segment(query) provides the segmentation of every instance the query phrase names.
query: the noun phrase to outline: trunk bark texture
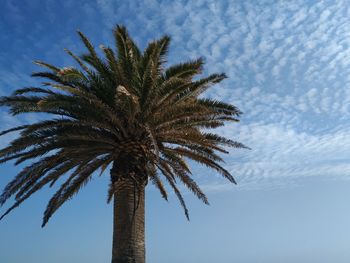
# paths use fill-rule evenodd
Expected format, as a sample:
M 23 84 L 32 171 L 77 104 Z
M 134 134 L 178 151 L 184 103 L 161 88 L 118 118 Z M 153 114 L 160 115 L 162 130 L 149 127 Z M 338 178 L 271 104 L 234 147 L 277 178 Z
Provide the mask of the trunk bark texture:
M 145 187 L 145 183 L 134 184 L 136 182 L 129 178 L 121 178 L 113 184 L 119 189 L 114 196 L 114 221 L 113 236 L 112 259 L 112 263 L 145 263 Z

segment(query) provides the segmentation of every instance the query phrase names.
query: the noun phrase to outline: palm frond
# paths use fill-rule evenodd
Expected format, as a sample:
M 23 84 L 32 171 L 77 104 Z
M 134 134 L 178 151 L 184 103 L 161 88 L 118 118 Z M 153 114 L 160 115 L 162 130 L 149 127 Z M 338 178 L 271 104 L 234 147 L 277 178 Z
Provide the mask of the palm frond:
M 238 122 L 242 112 L 235 106 L 223 101 L 201 97 L 205 91 L 226 78 L 225 74 L 217 73 L 204 77 L 200 76 L 203 70 L 204 59 L 200 58 L 170 66 L 165 66 L 171 38 L 167 36 L 150 42 L 142 52 L 124 26 L 117 25 L 113 31 L 115 47 L 100 46 L 102 58 L 90 41 L 82 32 L 78 31 L 79 37 L 86 49 L 86 53 L 77 55 L 68 49 L 64 49 L 75 62 L 77 67 L 58 67 L 42 61 L 33 62 L 46 69 L 40 72 L 34 72 L 31 76 L 42 79 L 42 87 L 27 87 L 18 89 L 8 96 L 0 97 L 0 106 L 8 107 L 10 114 L 15 115 L 26 113 L 43 113 L 39 119 L 30 124 L 10 128 L 0 132 L 0 136 L 16 131 L 17 137 L 9 141 L 8 145 L 0 149 L 0 163 L 11 161 L 16 165 L 29 161 L 20 171 L 5 187 L 0 197 L 0 207 L 15 196 L 14 204 L 0 217 L 1 219 L 39 190 L 46 186 L 52 186 L 61 181 L 61 185 L 50 200 L 44 213 L 43 227 L 50 218 L 65 202 L 71 198 L 90 180 L 93 173 L 100 170 L 100 176 L 112 161 L 111 180 L 106 201 L 110 201 L 117 191 L 125 186 L 123 179 L 133 180 L 136 188 L 149 179 L 160 192 L 161 196 L 167 201 L 168 194 L 163 182 L 167 182 L 176 195 L 188 219 L 188 210 L 177 183 L 182 183 L 197 197 L 206 204 L 209 203 L 206 196 L 194 179 L 186 161 L 191 160 L 214 170 L 231 182 L 236 183 L 230 172 L 223 167 L 224 159 L 220 154 L 229 154 L 227 147 L 250 149 L 243 144 L 209 131 L 230 122 Z M 119 167 L 125 174 L 116 181 L 114 167 Z M 48 117 L 42 121 L 42 116 Z
M 79 167 L 64 184 L 60 188 L 49 202 L 44 214 L 43 220 L 42 227 L 44 227 L 50 218 L 61 205 L 70 198 L 74 195 L 78 193 L 80 189 L 88 183 L 91 178 L 93 172 L 100 168 L 104 163 L 111 161 L 111 157 L 109 156 L 103 158 L 94 160 L 87 164 Z

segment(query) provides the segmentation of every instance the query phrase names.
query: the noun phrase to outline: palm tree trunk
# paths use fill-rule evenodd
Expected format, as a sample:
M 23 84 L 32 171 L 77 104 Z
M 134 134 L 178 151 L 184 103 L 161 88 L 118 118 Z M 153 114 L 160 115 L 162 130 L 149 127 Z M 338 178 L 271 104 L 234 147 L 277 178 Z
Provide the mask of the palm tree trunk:
M 142 183 L 137 185 L 130 179 L 124 178 L 115 182 L 117 188 L 119 189 L 114 196 L 114 219 L 113 238 L 112 259 L 112 263 L 145 263 L 145 184 Z

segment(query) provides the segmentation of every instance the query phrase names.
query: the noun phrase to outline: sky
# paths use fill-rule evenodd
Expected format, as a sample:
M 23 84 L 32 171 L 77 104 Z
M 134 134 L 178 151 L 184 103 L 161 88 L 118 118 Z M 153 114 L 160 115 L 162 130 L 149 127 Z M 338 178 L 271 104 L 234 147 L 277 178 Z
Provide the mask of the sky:
M 206 60 L 204 75 L 223 71 L 230 77 L 210 90 L 204 95 L 237 105 L 244 113 L 239 123 L 230 124 L 216 131 L 221 134 L 250 146 L 252 150 L 231 150 L 223 165 L 236 177 L 238 185 L 233 185 L 211 171 L 197 165 L 192 166 L 194 177 L 208 195 L 211 206 L 206 206 L 185 191 L 191 219 L 187 221 L 176 199 L 172 195 L 168 203 L 162 200 L 156 189 L 150 185 L 146 194 L 146 256 L 148 262 L 221 263 L 307 263 L 350 262 L 350 81 L 350 2 L 346 0 L 315 1 L 249 0 L 216 1 L 212 0 L 180 1 L 140 0 L 121 1 L 95 0 L 78 1 L 70 0 L 0 0 L 0 96 L 9 95 L 14 89 L 41 84 L 29 75 L 38 69 L 31 61 L 40 60 L 62 67 L 74 64 L 62 49 L 67 48 L 79 54 L 84 50 L 75 30 L 83 31 L 97 48 L 101 44 L 113 46 L 111 31 L 116 24 L 124 24 L 141 49 L 150 41 L 167 34 L 172 38 L 168 61 L 168 65 L 203 56 Z M 112 207 L 106 203 L 108 172 L 101 177 L 96 176 L 73 200 L 66 203 L 54 216 L 45 228 L 40 228 L 43 211 L 54 189 L 45 188 L 0 222 L 0 261 L 6 263 L 62 262 L 73 263 L 109 262 L 111 258 L 112 224 Z M 35 114 L 12 118 L 3 107 L 0 111 L 0 130 L 37 120 Z M 4 186 L 20 169 L 9 164 L 0 165 L 0 189 Z M 4 147 L 12 136 L 0 138 L 0 146 Z

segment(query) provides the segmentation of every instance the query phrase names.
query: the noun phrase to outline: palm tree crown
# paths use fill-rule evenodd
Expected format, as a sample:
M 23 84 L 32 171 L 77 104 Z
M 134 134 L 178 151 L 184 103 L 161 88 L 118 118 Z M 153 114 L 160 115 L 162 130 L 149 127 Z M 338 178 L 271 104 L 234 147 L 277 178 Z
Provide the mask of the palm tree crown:
M 108 201 L 124 186 L 116 183 L 127 177 L 137 186 L 149 180 L 158 188 L 163 198 L 167 199 L 167 192 L 163 184 L 164 180 L 173 189 L 188 217 L 187 208 L 176 183 L 178 179 L 206 204 L 208 200 L 191 176 L 190 170 L 184 159 L 192 160 L 215 170 L 231 182 L 235 183 L 234 178 L 219 164 L 222 160 L 218 153 L 227 153 L 226 146 L 245 148 L 242 144 L 209 132 L 209 129 L 221 126 L 227 121 L 238 122 L 237 117 L 242 113 L 234 106 L 220 101 L 199 97 L 208 88 L 226 78 L 225 74 L 213 74 L 201 79 L 193 78 L 202 72 L 203 58 L 165 68 L 165 57 L 168 51 L 170 38 L 166 36 L 150 43 L 142 53 L 134 43 L 123 26 L 117 26 L 113 31 L 116 45 L 115 50 L 108 47 L 100 46 L 105 58 L 100 58 L 89 40 L 80 32 L 78 33 L 88 52 L 79 57 L 68 50 L 65 51 L 78 63 L 79 67 L 59 68 L 37 60 L 35 63 L 47 69 L 31 75 L 45 79 L 43 86 L 18 89 L 10 96 L 0 98 L 0 106 L 8 106 L 12 115 L 34 112 L 48 113 L 52 118 L 3 131 L 1 135 L 18 130 L 19 136 L 10 142 L 8 146 L 0 150 L 0 163 L 14 160 L 16 165 L 31 160 L 4 189 L 0 199 L 1 206 L 14 195 L 15 203 L 2 215 L 1 219 L 37 191 L 46 185 L 53 186 L 59 179 L 62 183 L 49 202 L 43 217 L 43 227 L 59 207 L 74 195 L 90 180 L 93 173 L 98 170 L 102 172 L 112 163 L 111 182 L 108 193 Z

